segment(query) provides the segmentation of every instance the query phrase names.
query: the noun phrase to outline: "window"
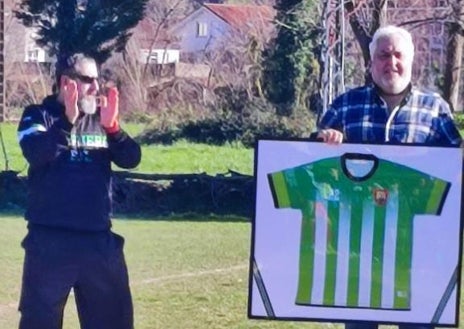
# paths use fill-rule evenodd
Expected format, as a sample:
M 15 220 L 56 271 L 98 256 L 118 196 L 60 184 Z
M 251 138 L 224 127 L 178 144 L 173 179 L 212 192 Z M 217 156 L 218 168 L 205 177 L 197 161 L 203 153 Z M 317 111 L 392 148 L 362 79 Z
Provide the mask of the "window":
M 438 7 L 440 7 L 444 8 L 448 7 L 448 2 L 445 0 L 439 0 L 438 3 Z
M 27 53 L 27 61 L 32 62 L 38 62 L 39 52 L 36 48 L 35 50 L 29 50 Z
M 448 3 L 447 0 L 429 0 L 428 3 L 429 6 L 433 8 L 446 8 L 448 7 Z
M 155 64 L 158 63 L 158 54 L 156 53 L 152 53 L 149 55 L 149 59 L 148 62 L 152 64 L 155 63 Z
M 203 22 L 197 22 L 197 36 L 200 37 L 206 37 L 208 33 L 208 27 L 207 23 Z
M 443 49 L 444 47 L 444 41 L 442 37 L 438 36 L 430 36 L 430 48 L 433 49 Z
M 438 36 L 444 35 L 443 34 L 443 25 L 440 23 L 436 23 L 432 25 L 433 29 L 433 35 Z
M 166 51 L 166 49 L 163 53 L 163 60 L 162 64 L 170 63 L 169 62 L 170 58 L 169 57 L 169 52 Z

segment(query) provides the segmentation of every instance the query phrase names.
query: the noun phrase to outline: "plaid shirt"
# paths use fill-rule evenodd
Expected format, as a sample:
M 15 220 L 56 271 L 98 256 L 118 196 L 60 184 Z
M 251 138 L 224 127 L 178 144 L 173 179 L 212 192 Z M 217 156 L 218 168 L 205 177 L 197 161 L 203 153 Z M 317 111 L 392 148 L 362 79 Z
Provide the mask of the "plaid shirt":
M 389 114 L 386 103 L 379 96 L 374 84 L 353 89 L 336 98 L 319 123 L 318 128 L 323 129 L 331 128 L 344 132 L 344 141 L 355 143 L 363 142 L 374 143 L 424 143 L 430 145 L 461 145 L 461 136 L 454 123 L 448 103 L 436 93 L 426 93 L 412 87 L 400 105 Z

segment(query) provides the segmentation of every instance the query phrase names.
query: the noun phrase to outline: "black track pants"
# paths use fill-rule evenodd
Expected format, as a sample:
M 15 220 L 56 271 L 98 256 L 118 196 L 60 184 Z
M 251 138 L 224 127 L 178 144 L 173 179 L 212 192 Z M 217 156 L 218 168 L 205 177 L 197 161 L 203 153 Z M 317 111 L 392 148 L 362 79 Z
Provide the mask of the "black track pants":
M 95 234 L 72 233 L 52 230 L 30 230 L 23 242 L 25 253 L 21 298 L 19 308 L 21 315 L 19 329 L 62 329 L 63 312 L 69 293 L 73 289 L 82 329 L 133 329 L 133 312 L 132 301 L 129 286 L 127 269 L 123 253 L 124 238 L 111 232 L 106 232 Z

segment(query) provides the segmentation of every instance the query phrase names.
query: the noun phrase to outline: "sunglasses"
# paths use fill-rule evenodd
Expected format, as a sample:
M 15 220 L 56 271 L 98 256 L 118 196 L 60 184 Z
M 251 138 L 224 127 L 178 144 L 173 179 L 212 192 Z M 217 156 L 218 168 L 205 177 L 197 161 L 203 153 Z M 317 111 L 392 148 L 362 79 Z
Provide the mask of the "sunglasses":
M 72 77 L 77 79 L 86 84 L 91 84 L 95 81 L 98 81 L 99 78 L 97 77 L 92 77 L 84 75 L 82 75 L 78 73 L 74 73 L 72 76 Z

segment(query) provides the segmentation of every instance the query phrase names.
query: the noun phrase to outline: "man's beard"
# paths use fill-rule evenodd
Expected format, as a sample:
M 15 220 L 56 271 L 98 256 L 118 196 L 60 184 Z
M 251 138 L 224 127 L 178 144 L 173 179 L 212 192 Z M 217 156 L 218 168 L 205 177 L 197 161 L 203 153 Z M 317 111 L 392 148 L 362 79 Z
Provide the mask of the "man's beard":
M 88 114 L 93 114 L 96 112 L 97 108 L 97 100 L 96 96 L 85 96 L 78 100 L 78 109 L 82 112 Z

